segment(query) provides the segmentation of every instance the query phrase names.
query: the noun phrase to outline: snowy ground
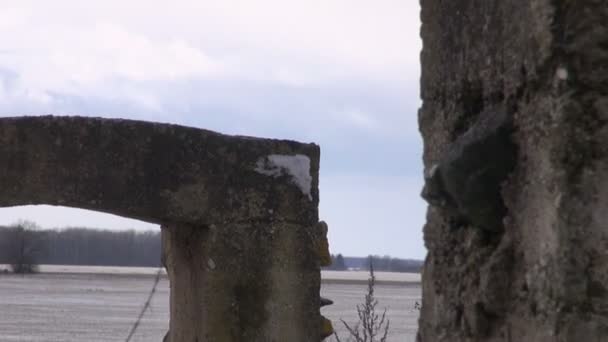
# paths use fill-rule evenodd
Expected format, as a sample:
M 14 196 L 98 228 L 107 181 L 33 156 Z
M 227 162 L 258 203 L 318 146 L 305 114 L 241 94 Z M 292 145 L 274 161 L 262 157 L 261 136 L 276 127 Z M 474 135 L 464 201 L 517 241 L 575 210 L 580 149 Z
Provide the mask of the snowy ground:
M 95 269 L 94 273 L 89 271 L 62 273 L 47 273 L 30 276 L 0 275 L 0 341 L 74 342 L 87 341 L 124 341 L 148 294 L 153 282 L 153 269 L 141 269 L 138 274 L 126 274 L 127 270 L 120 268 L 111 274 L 107 269 Z M 420 286 L 402 275 L 386 275 L 382 276 L 387 282 L 377 287 L 376 294 L 382 308 L 388 307 L 387 315 L 391 320 L 391 341 L 414 341 L 418 312 L 414 307 L 416 301 L 420 301 Z M 335 304 L 322 309 L 323 314 L 334 321 L 334 325 L 341 330 L 340 317 L 351 323 L 356 318 L 355 305 L 363 300 L 365 286 L 360 280 L 365 280 L 366 274 L 362 273 L 358 278 L 340 271 L 341 275 L 323 274 L 334 281 L 324 281 L 321 292 L 323 296 L 333 299 Z M 168 282 L 164 277 L 152 302 L 151 311 L 147 313 L 133 341 L 160 341 L 168 325 L 168 303 L 169 293 Z M 350 278 L 341 283 L 336 281 L 341 277 Z M 389 282 L 395 278 L 404 282 Z
M 81 274 L 113 274 L 136 275 L 154 275 L 159 269 L 147 267 L 118 267 L 96 266 L 51 265 L 40 265 L 38 270 L 42 273 L 58 273 Z M 369 276 L 368 271 L 322 271 L 322 277 L 324 282 L 349 283 L 366 283 Z M 395 284 L 420 283 L 420 274 L 414 273 L 376 272 L 375 273 L 377 282 L 381 284 Z M 0 264 L 0 270 L 9 269 L 9 265 Z M 162 275 L 166 274 L 162 268 Z

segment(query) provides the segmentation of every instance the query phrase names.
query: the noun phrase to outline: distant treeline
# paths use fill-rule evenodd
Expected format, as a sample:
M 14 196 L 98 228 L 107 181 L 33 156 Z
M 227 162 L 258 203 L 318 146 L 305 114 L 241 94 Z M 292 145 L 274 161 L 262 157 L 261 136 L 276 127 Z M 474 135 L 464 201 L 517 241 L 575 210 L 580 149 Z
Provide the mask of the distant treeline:
M 160 230 L 156 232 L 148 231 L 143 232 L 129 231 L 115 231 L 86 228 L 69 228 L 60 230 L 46 230 L 34 229 L 25 242 L 27 248 L 31 249 L 37 264 L 78 265 L 109 266 L 141 266 L 156 267 L 160 266 L 160 255 L 161 247 Z M 8 227 L 0 227 L 0 264 L 12 264 L 11 251 L 14 256 L 15 245 L 23 242 L 16 243 L 14 228 Z
M 332 259 L 332 265 L 323 268 L 329 270 L 346 270 L 350 269 L 369 270 L 370 260 L 373 264 L 374 270 L 377 271 L 400 272 L 415 273 L 420 273 L 423 265 L 423 261 L 412 259 L 401 259 L 388 256 L 379 256 L 377 255 L 365 257 L 345 257 L 340 254 L 335 255 L 331 255 Z
M 118 231 L 84 228 L 70 228 L 58 230 L 45 230 L 37 228 L 35 224 L 26 222 L 24 227 L 27 234 L 19 233 L 15 227 L 0 227 L 0 264 L 13 264 L 16 255 L 26 256 L 33 259 L 39 264 L 109 266 L 125 266 L 160 267 L 161 240 L 160 231 L 151 231 L 137 232 L 133 230 L 125 231 Z M 393 258 L 389 256 L 371 256 L 375 271 L 408 272 L 420 272 L 423 262 L 419 260 Z M 345 257 L 340 254 L 332 255 L 332 265 L 323 269 L 336 270 L 345 270 L 352 269 L 369 270 L 369 257 Z

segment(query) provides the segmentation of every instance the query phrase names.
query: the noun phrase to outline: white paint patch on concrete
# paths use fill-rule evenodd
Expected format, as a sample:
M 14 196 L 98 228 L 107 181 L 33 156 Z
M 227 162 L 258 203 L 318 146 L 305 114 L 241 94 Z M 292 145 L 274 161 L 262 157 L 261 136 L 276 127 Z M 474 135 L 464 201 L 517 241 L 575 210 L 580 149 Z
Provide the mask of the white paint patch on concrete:
M 291 155 L 283 155 L 274 154 L 260 158 L 256 163 L 255 171 L 261 174 L 276 178 L 284 174 L 291 176 L 291 181 L 301 190 L 303 194 L 307 196 L 309 200 L 312 200 L 311 190 L 312 184 L 312 178 L 310 174 L 310 161 L 309 157 L 301 154 Z
M 562 67 L 558 67 L 556 71 L 557 78 L 563 81 L 567 80 L 569 75 L 568 76 L 568 71 L 566 68 Z

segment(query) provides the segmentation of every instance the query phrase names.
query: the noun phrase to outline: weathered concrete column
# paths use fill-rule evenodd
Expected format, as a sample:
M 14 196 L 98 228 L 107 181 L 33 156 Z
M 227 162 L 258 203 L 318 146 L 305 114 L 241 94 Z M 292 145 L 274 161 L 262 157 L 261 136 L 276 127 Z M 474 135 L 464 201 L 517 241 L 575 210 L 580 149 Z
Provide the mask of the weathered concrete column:
M 217 224 L 201 227 L 174 225 L 165 226 L 162 230 L 163 247 L 171 288 L 171 304 L 170 341 L 320 341 L 319 292 L 320 275 L 319 271 L 314 228 L 286 222 L 277 221 L 272 222 L 249 222 Z
M 420 320 L 419 341 L 605 341 L 608 337 L 608 177 L 608 2 L 601 0 L 514 0 L 474 0 L 456 1 L 422 0 L 422 107 L 419 113 L 420 128 L 424 139 L 424 158 L 427 182 L 423 194 L 430 204 L 424 233 L 428 254 L 423 273 L 423 303 Z
M 318 342 L 330 329 L 320 314 L 320 266 L 328 262 L 326 226 L 318 217 L 319 146 L 291 141 L 225 135 L 195 128 L 138 121 L 94 118 L 45 116 L 0 118 L 0 206 L 36 204 L 60 205 L 95 210 L 138 219 L 162 225 L 163 253 L 171 284 L 171 342 L 265 342 L 269 341 Z

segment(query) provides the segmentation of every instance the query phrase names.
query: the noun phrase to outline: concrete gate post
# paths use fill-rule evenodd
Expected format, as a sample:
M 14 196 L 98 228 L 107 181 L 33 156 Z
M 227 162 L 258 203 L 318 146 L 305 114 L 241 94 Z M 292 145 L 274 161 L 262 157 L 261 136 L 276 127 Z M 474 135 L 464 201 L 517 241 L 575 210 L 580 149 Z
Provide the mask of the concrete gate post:
M 202 227 L 178 225 L 162 226 L 163 251 L 171 287 L 170 311 L 171 315 L 169 341 L 319 341 L 321 332 L 319 309 L 319 292 L 320 274 L 318 270 L 319 261 L 313 228 L 287 222 L 236 222 L 211 225 Z

